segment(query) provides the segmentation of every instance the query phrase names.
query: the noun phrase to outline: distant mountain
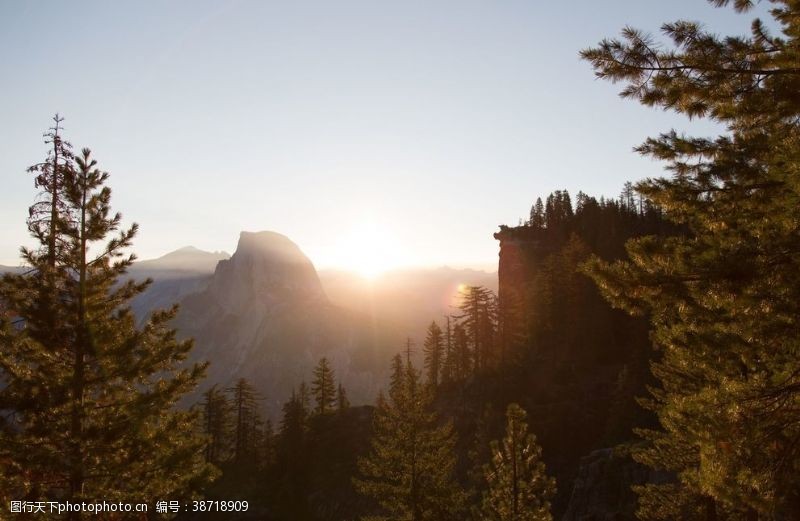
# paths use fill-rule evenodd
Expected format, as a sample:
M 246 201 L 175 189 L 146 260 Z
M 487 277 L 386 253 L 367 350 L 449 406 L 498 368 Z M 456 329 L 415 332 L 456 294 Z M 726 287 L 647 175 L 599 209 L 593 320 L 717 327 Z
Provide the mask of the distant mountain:
M 168 271 L 190 273 L 195 273 L 212 274 L 219 260 L 225 260 L 231 257 L 229 254 L 221 251 L 215 252 L 209 252 L 198 249 L 192 246 L 186 246 L 163 256 L 158 258 L 136 262 L 130 271 L 135 272 L 143 272 L 148 271 L 157 272 Z
M 129 277 L 139 280 L 150 278 L 154 280 L 146 292 L 136 297 L 132 303 L 132 307 L 137 316 L 143 317 L 155 309 L 167 308 L 178 302 L 188 295 L 205 289 L 218 262 L 231 256 L 224 252 L 206 252 L 191 246 L 187 246 L 155 259 L 139 261 L 133 264 L 129 270 Z
M 231 258 L 219 262 L 205 289 L 183 299 L 176 325 L 181 335 L 195 338 L 194 359 L 212 362 L 203 388 L 216 384 L 227 385 L 242 377 L 249 379 L 266 398 L 265 405 L 268 412 L 275 413 L 301 380 L 310 381 L 313 367 L 321 356 L 328 356 L 338 377 L 348 389 L 354 403 L 372 401 L 383 380 L 389 360 L 388 346 L 399 347 L 399 332 L 392 341 L 391 326 L 377 323 L 362 315 L 332 304 L 326 295 L 313 264 L 294 243 L 284 236 L 274 232 L 242 233 L 236 250 Z

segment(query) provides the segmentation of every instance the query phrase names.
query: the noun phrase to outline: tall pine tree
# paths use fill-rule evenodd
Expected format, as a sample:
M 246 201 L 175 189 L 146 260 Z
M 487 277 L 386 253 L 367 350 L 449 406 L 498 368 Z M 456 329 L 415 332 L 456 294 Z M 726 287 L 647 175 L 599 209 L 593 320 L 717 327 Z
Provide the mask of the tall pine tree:
M 441 375 L 443 368 L 445 350 L 443 334 L 441 329 L 434 320 L 428 327 L 425 341 L 423 346 L 424 362 L 428 384 L 436 388 L 439 384 Z
M 431 411 L 431 394 L 429 386 L 422 385 L 419 372 L 407 360 L 401 368 L 402 373 L 390 390 L 388 400 L 380 394 L 375 413 L 372 449 L 368 456 L 359 460 L 360 477 L 356 481 L 357 491 L 376 500 L 382 512 L 373 519 L 402 519 L 412 521 L 460 519 L 463 495 L 452 478 L 455 465 L 455 440 L 451 424 L 440 424 L 436 414 Z
M 491 446 L 491 462 L 485 466 L 485 476 L 488 486 L 483 499 L 483 519 L 498 521 L 551 521 L 550 500 L 555 494 L 556 488 L 555 480 L 546 475 L 544 465 L 541 460 L 541 449 L 538 445 L 534 436 L 528 433 L 527 416 L 524 410 L 517 404 L 510 404 L 507 409 L 506 435 L 502 441 L 492 441 Z
M 650 313 L 654 339 L 663 354 L 653 368 L 662 385 L 645 404 L 657 413 L 662 429 L 641 432 L 648 444 L 634 456 L 648 465 L 672 471 L 677 481 L 640 487 L 640 517 L 644 519 L 772 519 L 791 518 L 800 508 L 800 372 L 797 368 L 800 351 L 800 223 L 797 218 L 800 199 L 800 98 L 800 5 L 790 0 L 774 0 L 770 11 L 782 36 L 773 35 L 764 22 L 754 19 L 750 36 L 721 38 L 693 22 L 680 21 L 663 25 L 662 32 L 672 44 L 663 48 L 649 35 L 627 27 L 621 40 L 605 40 L 582 55 L 592 63 L 599 77 L 626 83 L 622 96 L 693 117 L 710 119 L 726 127 L 725 133 L 714 139 L 687 137 L 672 131 L 646 141 L 638 152 L 667 162 L 671 177 L 643 180 L 634 188 L 663 211 L 666 217 L 687 230 L 683 236 L 668 238 L 646 237 L 628 242 L 629 261 L 610 264 L 595 259 L 587 268 L 612 303 L 633 313 Z M 735 1 L 734 8 L 745 12 L 753 2 Z M 713 0 L 718 7 L 730 2 Z
M 227 392 L 231 395 L 230 404 L 232 410 L 234 423 L 233 434 L 233 459 L 238 463 L 252 463 L 257 450 L 258 443 L 257 439 L 261 421 L 258 407 L 258 403 L 261 398 L 251 383 L 244 378 L 240 378 L 234 385 L 228 388 Z
M 122 279 L 135 257 L 124 255 L 137 231 L 136 225 L 120 231 L 121 215 L 111 213 L 111 190 L 105 185 L 109 175 L 98 169 L 87 148 L 75 159 L 64 153 L 53 155 L 53 167 L 41 171 L 36 184 L 52 192 L 43 200 L 54 207 L 46 220 L 42 205 L 31 209 L 29 227 L 41 246 L 38 250 L 23 249 L 23 259 L 30 268 L 25 274 L 5 275 L 0 284 L 0 299 L 8 309 L 8 315 L 0 320 L 0 376 L 5 385 L 0 392 L 0 403 L 7 420 L 0 432 L 0 473 L 10 481 L 1 493 L 17 498 L 79 501 L 84 500 L 139 501 L 157 497 L 177 497 L 188 492 L 191 485 L 208 477 L 212 469 L 203 462 L 203 438 L 196 433 L 197 413 L 176 410 L 176 401 L 194 388 L 204 373 L 204 365 L 183 365 L 192 346 L 191 341 L 178 341 L 169 324 L 177 309 L 155 312 L 139 330 L 128 303 L 149 284 Z M 58 302 L 58 306 L 42 306 L 43 302 Z M 71 519 L 81 519 L 81 513 L 71 513 Z M 53 137 L 56 149 L 63 142 Z
M 316 405 L 315 412 L 322 415 L 332 411 L 336 405 L 337 397 L 334 373 L 326 357 L 322 357 L 314 371 L 314 378 L 311 391 Z
M 229 455 L 233 428 L 233 417 L 231 404 L 224 392 L 215 385 L 203 393 L 202 409 L 203 415 L 204 433 L 207 439 L 206 452 L 206 461 L 218 465 L 227 460 Z

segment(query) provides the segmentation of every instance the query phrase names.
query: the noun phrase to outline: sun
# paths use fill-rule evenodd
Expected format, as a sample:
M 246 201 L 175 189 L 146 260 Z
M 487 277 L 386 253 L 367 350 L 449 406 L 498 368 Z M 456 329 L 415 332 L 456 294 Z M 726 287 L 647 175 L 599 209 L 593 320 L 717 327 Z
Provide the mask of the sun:
M 390 230 L 371 219 L 363 219 L 355 224 L 336 241 L 336 254 L 337 262 L 342 268 L 356 273 L 367 280 L 375 280 L 385 272 L 398 267 L 404 264 L 405 257 L 402 246 L 398 242 Z

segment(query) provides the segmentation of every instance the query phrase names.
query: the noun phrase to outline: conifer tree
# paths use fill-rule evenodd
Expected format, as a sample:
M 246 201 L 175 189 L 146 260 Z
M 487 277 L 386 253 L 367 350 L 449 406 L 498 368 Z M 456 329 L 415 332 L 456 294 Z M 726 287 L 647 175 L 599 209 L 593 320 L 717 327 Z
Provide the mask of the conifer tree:
M 477 372 L 488 368 L 496 362 L 495 350 L 496 344 L 495 338 L 497 315 L 496 297 L 492 291 L 482 286 L 468 286 L 460 293 L 459 314 L 454 317 L 466 333 L 472 355 L 473 368 Z
M 284 405 L 278 441 L 277 464 L 277 469 L 282 475 L 283 494 L 287 503 L 290 507 L 291 519 L 306 519 L 308 515 L 308 508 L 307 501 L 309 477 L 308 450 L 308 435 L 307 408 L 298 393 L 293 390 L 291 397 Z
M 251 383 L 244 378 L 240 378 L 233 386 L 227 389 L 231 396 L 230 403 L 234 417 L 234 434 L 233 457 L 237 463 L 252 462 L 258 446 L 257 434 L 260 427 L 260 414 L 258 408 L 258 402 L 261 398 Z
M 290 439 L 297 439 L 302 437 L 302 433 L 306 430 L 307 411 L 303 405 L 296 391 L 293 390 L 290 399 L 283 405 L 282 412 L 281 427 L 280 431 L 281 435 Z
M 637 151 L 666 162 L 673 176 L 646 180 L 635 185 L 636 191 L 663 211 L 667 218 L 686 229 L 686 235 L 668 238 L 647 237 L 628 242 L 629 261 L 610 264 L 595 259 L 587 268 L 613 304 L 636 314 L 650 313 L 654 339 L 662 354 L 653 368 L 662 385 L 645 404 L 657 413 L 662 429 L 640 432 L 649 444 L 634 457 L 651 466 L 673 472 L 676 482 L 641 486 L 639 516 L 644 519 L 789 518 L 800 509 L 800 373 L 796 370 L 800 352 L 800 271 L 797 211 L 799 198 L 800 102 L 795 94 L 800 86 L 800 7 L 793 1 L 774 0 L 770 12 L 782 36 L 773 35 L 762 20 L 753 21 L 750 37 L 722 38 L 689 21 L 668 22 L 661 29 L 672 44 L 663 48 L 649 35 L 627 27 L 621 40 L 607 40 L 581 54 L 593 64 L 598 77 L 626 83 L 622 96 L 693 117 L 710 119 L 725 127 L 725 133 L 714 139 L 687 137 L 672 131 L 647 140 Z M 740 12 L 751 8 L 753 2 L 737 1 L 732 4 Z M 713 0 L 717 7 L 731 2 Z
M 359 460 L 360 477 L 354 481 L 360 493 L 375 499 L 381 507 L 381 514 L 373 519 L 405 519 L 413 521 L 459 519 L 464 496 L 453 480 L 455 461 L 454 449 L 455 441 L 451 423 L 440 425 L 436 414 L 431 411 L 431 393 L 429 387 L 421 384 L 419 372 L 407 360 L 402 369 L 402 380 L 389 391 L 388 399 L 379 394 L 375 413 L 372 449 L 368 456 Z
M 229 454 L 231 436 L 233 429 L 233 421 L 232 408 L 225 393 L 215 385 L 206 391 L 203 395 L 202 409 L 203 413 L 204 433 L 207 438 L 206 451 L 206 461 L 217 465 L 226 460 Z
M 469 340 L 464 327 L 460 324 L 456 324 L 453 329 L 453 354 L 454 359 L 453 370 L 455 379 L 461 381 L 466 380 L 473 372 L 474 368 L 473 359 L 473 355 L 469 345 Z
M 304 417 L 307 417 L 311 410 L 311 398 L 309 389 L 307 383 L 304 381 L 299 384 L 297 395 L 297 399 L 304 415 Z
M 276 436 L 271 419 L 267 419 L 264 423 L 264 428 L 261 436 L 262 442 L 262 455 L 261 459 L 263 468 L 270 468 L 275 463 L 277 450 L 276 445 Z
M 393 358 L 391 367 L 389 391 L 390 393 L 399 392 L 404 384 L 405 378 L 405 368 L 402 357 L 398 352 Z
M 314 378 L 311 391 L 314 397 L 316 405 L 315 412 L 318 414 L 325 414 L 333 409 L 336 405 L 336 388 L 334 380 L 334 374 L 326 357 L 322 357 L 314 371 Z
M 194 428 L 199 422 L 198 413 L 178 411 L 174 404 L 197 385 L 204 373 L 205 365 L 183 365 L 192 346 L 191 341 L 178 341 L 169 325 L 177 309 L 154 312 L 140 330 L 128 305 L 150 282 L 120 281 L 136 257 L 122 253 L 130 247 L 138 227 L 120 230 L 121 214 L 111 214 L 111 191 L 106 185 L 109 174 L 98 169 L 87 148 L 74 160 L 64 149 L 53 155 L 53 167 L 42 169 L 36 185 L 51 191 L 43 206 L 35 206 L 30 213 L 29 228 L 40 244 L 39 250 L 22 249 L 23 259 L 30 268 L 27 273 L 5 275 L 0 284 L 0 298 L 17 324 L 12 325 L 8 317 L 0 318 L 0 407 L 9 418 L 8 428 L 0 428 L 0 472 L 11 485 L 0 493 L 19 498 L 70 501 L 92 500 L 133 501 L 186 494 L 192 482 L 203 482 L 213 470 L 203 462 L 204 440 Z M 66 146 L 54 130 L 53 147 Z M 47 204 L 52 205 L 49 219 L 42 219 Z M 58 302 L 58 306 L 42 306 L 43 302 Z M 71 513 L 71 519 L 81 519 L 81 513 Z
M 345 412 L 350 407 L 350 403 L 347 395 L 346 390 L 340 382 L 337 389 L 337 400 L 336 398 L 338 412 L 341 413 Z
M 451 325 L 451 317 L 446 315 L 445 319 L 444 342 L 444 353 L 442 365 L 441 382 L 444 384 L 448 383 L 454 380 L 455 376 L 455 369 L 456 359 L 454 351 L 453 336 L 453 329 Z
M 442 330 L 434 320 L 429 326 L 423 348 L 424 356 L 424 363 L 427 375 L 427 380 L 428 384 L 434 387 L 438 387 L 442 370 L 444 354 L 444 346 Z
M 534 204 L 531 208 L 529 223 L 529 225 L 535 228 L 540 229 L 545 227 L 545 212 L 543 203 L 541 197 L 537 197 L 537 198 Z
M 483 497 L 484 519 L 499 521 L 551 521 L 550 500 L 555 494 L 556 488 L 555 480 L 546 475 L 544 465 L 541 460 L 541 448 L 537 445 L 535 437 L 528 433 L 527 416 L 524 410 L 517 404 L 510 404 L 507 410 L 506 437 L 500 442 L 494 440 L 491 444 L 492 462 L 485 467 L 485 477 L 489 486 Z

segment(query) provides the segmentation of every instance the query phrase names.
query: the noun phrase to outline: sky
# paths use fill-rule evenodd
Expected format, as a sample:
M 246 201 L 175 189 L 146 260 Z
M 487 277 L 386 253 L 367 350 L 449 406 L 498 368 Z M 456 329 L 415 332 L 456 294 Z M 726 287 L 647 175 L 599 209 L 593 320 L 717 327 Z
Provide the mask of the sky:
M 578 51 L 617 34 L 625 24 L 656 33 L 662 23 L 679 19 L 698 20 L 720 34 L 746 34 L 754 14 L 714 8 L 702 0 L 584 0 L 568 2 L 524 0 L 291 1 L 23 2 L 0 0 L 0 264 L 17 265 L 19 246 L 31 244 L 24 222 L 36 192 L 26 167 L 46 158 L 42 136 L 56 111 L 65 116 L 65 137 L 78 149 L 90 147 L 101 168 L 110 172 L 114 209 L 141 226 L 134 249 L 140 258 L 153 258 L 189 244 L 205 250 L 234 252 L 240 231 L 274 230 L 293 239 L 319 268 L 357 268 L 368 255 L 371 270 L 407 266 L 491 267 L 497 263 L 498 243 L 491 237 L 500 224 L 516 224 L 536 198 L 557 189 L 616 197 L 624 181 L 662 174 L 663 166 L 631 151 L 647 137 L 673 128 L 705 136 L 717 133 L 716 127 L 618 99 L 619 87 L 595 78 L 589 64 L 579 60 Z

